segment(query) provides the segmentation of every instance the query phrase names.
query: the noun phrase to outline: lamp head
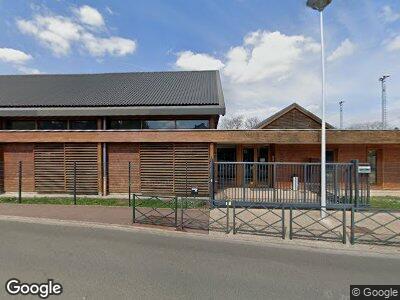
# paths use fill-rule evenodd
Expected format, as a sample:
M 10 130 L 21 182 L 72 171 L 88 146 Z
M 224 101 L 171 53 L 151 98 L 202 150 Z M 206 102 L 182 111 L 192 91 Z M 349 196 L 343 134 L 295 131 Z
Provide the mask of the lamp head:
M 307 4 L 306 5 L 311 8 L 315 10 L 317 10 L 321 12 L 333 1 L 331 0 L 307 0 Z

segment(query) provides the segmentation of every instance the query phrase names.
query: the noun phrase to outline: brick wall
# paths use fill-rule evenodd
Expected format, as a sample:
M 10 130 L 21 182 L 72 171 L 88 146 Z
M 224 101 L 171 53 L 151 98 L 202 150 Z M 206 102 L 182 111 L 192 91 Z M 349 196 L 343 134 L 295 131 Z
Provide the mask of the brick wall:
M 388 189 L 400 189 L 400 145 L 385 145 L 382 150 L 383 162 L 383 188 Z
M 111 143 L 107 145 L 108 157 L 108 189 L 109 193 L 128 193 L 128 162 L 131 161 L 131 186 L 133 192 L 138 192 L 140 189 L 140 184 L 139 161 L 140 163 L 139 154 L 139 143 Z
M 23 144 L 4 144 L 3 148 L 4 150 L 4 188 L 5 192 L 14 192 L 18 191 L 18 175 L 19 161 L 22 161 L 23 167 L 22 191 L 27 192 L 35 192 L 34 175 L 34 144 L 29 143 Z

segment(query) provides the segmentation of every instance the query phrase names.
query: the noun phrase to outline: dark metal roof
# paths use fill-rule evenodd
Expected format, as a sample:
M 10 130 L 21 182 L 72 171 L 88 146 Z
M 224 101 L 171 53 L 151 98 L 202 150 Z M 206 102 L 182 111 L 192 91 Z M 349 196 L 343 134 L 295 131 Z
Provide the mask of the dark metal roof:
M 153 107 L 162 106 L 172 107 L 195 106 L 199 107 L 204 106 L 210 107 L 214 106 L 225 109 L 222 90 L 218 71 L 178 71 L 174 72 L 149 72 L 127 73 L 85 74 L 61 75 L 6 75 L 0 76 L 0 108 L 66 108 L 79 107 L 83 108 L 106 107 Z

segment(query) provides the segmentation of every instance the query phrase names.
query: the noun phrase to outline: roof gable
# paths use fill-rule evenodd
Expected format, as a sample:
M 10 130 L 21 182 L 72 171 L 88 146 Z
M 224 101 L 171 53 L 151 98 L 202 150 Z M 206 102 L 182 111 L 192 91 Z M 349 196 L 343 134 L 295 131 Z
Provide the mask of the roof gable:
M 322 123 L 321 119 L 317 116 L 296 103 L 293 103 L 270 117 L 259 123 L 255 128 L 258 129 L 319 129 Z M 331 129 L 334 127 L 326 122 L 326 129 Z

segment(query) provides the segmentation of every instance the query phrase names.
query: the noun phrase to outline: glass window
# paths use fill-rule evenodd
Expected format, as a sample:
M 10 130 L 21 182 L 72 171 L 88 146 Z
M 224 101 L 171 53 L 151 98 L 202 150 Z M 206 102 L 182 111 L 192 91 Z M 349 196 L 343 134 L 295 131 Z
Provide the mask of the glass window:
M 175 121 L 171 120 L 150 120 L 148 121 L 143 121 L 143 125 L 142 128 L 145 129 L 174 129 L 175 127 Z
M 181 129 L 208 129 L 209 127 L 209 120 L 177 120 L 176 123 L 176 128 Z
M 141 124 L 140 120 L 132 120 L 126 119 L 128 120 L 110 120 L 107 127 L 109 129 L 119 130 L 130 129 L 141 129 Z
M 97 128 L 97 121 L 95 120 L 71 120 L 70 123 L 70 129 L 75 130 L 96 130 Z
M 326 162 L 329 163 L 334 163 L 334 151 L 332 150 L 327 150 L 326 153 Z
M 63 130 L 67 129 L 67 122 L 63 120 L 41 120 L 43 121 L 38 121 L 38 129 L 43 130 Z
M 6 129 L 11 130 L 35 130 L 36 128 L 35 121 L 21 120 L 7 120 L 6 123 Z
M 369 163 L 371 168 L 371 172 L 369 175 L 369 180 L 370 184 L 376 184 L 377 182 L 377 151 L 375 150 L 368 150 L 368 163 Z

